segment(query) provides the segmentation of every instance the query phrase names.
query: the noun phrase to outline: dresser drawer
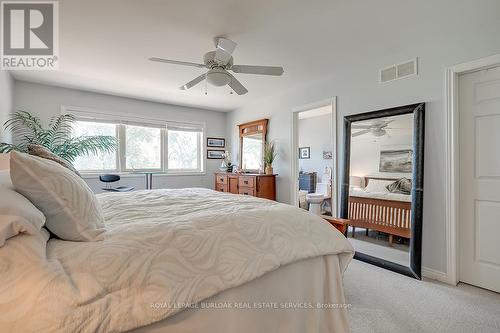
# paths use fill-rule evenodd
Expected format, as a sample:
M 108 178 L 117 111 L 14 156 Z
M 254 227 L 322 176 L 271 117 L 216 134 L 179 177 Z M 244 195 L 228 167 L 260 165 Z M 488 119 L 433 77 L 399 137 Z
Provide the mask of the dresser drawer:
M 227 185 L 223 184 L 217 184 L 215 190 L 221 192 L 229 192 L 228 187 Z
M 255 196 L 255 192 L 254 188 L 250 187 L 240 186 L 239 189 L 239 194 L 246 195 Z
M 239 179 L 239 187 L 247 187 L 251 188 L 255 187 L 255 182 L 254 180 L 255 178 L 251 176 L 240 176 Z
M 228 180 L 228 179 L 227 175 L 217 175 L 216 178 L 216 183 L 219 184 L 227 184 Z

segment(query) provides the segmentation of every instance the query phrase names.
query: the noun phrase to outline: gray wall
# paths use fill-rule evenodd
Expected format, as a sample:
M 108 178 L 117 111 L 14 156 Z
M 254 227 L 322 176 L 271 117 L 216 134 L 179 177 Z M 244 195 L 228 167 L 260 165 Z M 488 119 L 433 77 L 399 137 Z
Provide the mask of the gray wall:
M 445 139 L 444 135 L 445 121 L 444 95 L 445 91 L 445 68 L 454 65 L 500 52 L 500 1 L 429 1 L 417 6 L 411 11 L 404 11 L 404 6 L 396 7 L 389 1 L 364 1 L 362 13 L 354 2 L 346 2 L 335 15 L 345 17 L 362 18 L 363 23 L 359 27 L 359 19 L 347 22 L 341 33 L 348 34 L 351 29 L 370 29 L 371 33 L 378 32 L 377 48 L 368 49 L 361 43 L 352 43 L 348 45 L 336 45 L 336 54 L 332 54 L 332 68 L 325 68 L 325 79 L 317 82 L 298 83 L 296 88 L 252 104 L 231 113 L 228 118 L 228 133 L 233 153 L 237 152 L 238 141 L 237 124 L 265 117 L 270 119 L 269 138 L 277 140 L 280 150 L 280 155 L 275 165 L 275 170 L 279 175 L 277 182 L 278 190 L 277 199 L 282 202 L 290 202 L 290 113 L 293 108 L 337 96 L 339 153 L 342 154 L 342 116 L 419 102 L 426 102 L 425 186 L 423 240 L 423 267 L 446 272 L 445 205 Z M 419 76 L 383 84 L 378 84 L 378 70 L 382 67 L 410 59 L 419 56 Z M 377 21 L 379 17 L 370 13 L 380 13 L 381 9 L 385 11 L 383 17 L 388 20 L 394 17 L 406 17 L 406 24 L 396 26 L 387 32 Z M 336 59 L 347 59 L 341 63 L 336 63 Z
M 324 115 L 310 118 L 299 119 L 298 124 L 298 141 L 299 147 L 310 147 L 310 159 L 299 159 L 299 170 L 306 172 L 317 172 L 318 182 L 323 181 L 322 177 L 326 166 L 332 167 L 332 160 L 323 159 L 323 151 L 328 151 L 332 152 L 331 133 L 332 121 L 331 114 Z
M 13 87 L 14 83 L 12 78 L 9 72 L 4 70 L 0 70 L 0 142 L 11 142 L 11 136 L 10 132 L 3 130 L 3 125 L 7 119 L 8 116 L 12 111 Z
M 77 90 L 56 87 L 20 81 L 15 81 L 14 88 L 14 109 L 27 111 L 40 117 L 46 125 L 52 116 L 60 114 L 62 105 L 90 108 L 99 110 L 112 111 L 123 113 L 138 114 L 157 119 L 204 122 L 206 126 L 206 136 L 225 137 L 226 121 L 225 113 L 158 103 Z M 220 160 L 206 160 L 206 175 L 187 176 L 155 176 L 153 182 L 155 188 L 213 187 L 213 174 L 220 164 Z M 130 185 L 140 188 L 145 188 L 145 177 L 141 175 L 133 175 L 122 179 L 121 185 Z M 102 186 L 96 177 L 88 178 L 84 178 L 97 193 Z

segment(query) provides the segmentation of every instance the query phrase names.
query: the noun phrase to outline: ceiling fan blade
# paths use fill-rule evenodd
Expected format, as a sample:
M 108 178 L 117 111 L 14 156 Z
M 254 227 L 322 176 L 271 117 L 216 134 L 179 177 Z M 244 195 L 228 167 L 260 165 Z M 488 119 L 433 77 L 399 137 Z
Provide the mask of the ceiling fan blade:
M 180 87 L 180 89 L 185 90 L 189 89 L 192 87 L 196 85 L 202 81 L 206 78 L 206 74 L 205 73 L 201 75 L 192 80 L 184 85 Z
M 196 63 L 188 62 L 173 60 L 164 59 L 162 58 L 152 57 L 148 59 L 151 61 L 165 63 L 180 65 L 196 67 L 200 68 L 204 68 L 205 66 L 204 64 L 200 64 Z
M 372 127 L 369 125 L 352 125 L 351 128 L 354 129 L 369 129 Z
M 268 66 L 246 65 L 234 65 L 230 68 L 233 72 L 238 73 L 252 74 L 263 75 L 268 75 L 279 76 L 283 74 L 285 70 L 281 67 L 273 66 Z
M 220 37 L 221 38 L 216 38 L 216 48 L 215 59 L 218 63 L 222 65 L 226 65 L 228 63 L 237 44 L 234 42 L 228 39 Z
M 352 137 L 355 137 L 363 135 L 372 132 L 368 129 L 365 129 L 367 130 L 363 130 L 355 133 L 352 133 Z
M 231 80 L 228 84 L 238 95 L 243 95 L 247 93 L 248 91 L 234 76 L 229 73 L 228 72 L 229 76 L 230 74 Z

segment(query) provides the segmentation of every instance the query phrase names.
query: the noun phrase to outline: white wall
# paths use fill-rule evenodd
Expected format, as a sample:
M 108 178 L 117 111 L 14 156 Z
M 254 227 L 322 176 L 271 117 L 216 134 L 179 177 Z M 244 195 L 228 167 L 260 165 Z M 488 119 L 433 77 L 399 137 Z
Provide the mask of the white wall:
M 330 114 L 319 116 L 309 118 L 299 119 L 298 124 L 298 141 L 299 147 L 310 147 L 310 159 L 299 159 L 299 171 L 310 172 L 317 172 L 318 182 L 320 182 L 326 166 L 331 167 L 333 160 L 323 159 L 323 151 L 328 151 L 332 152 L 331 133 L 332 119 Z
M 411 173 L 395 173 L 379 172 L 380 158 L 380 154 L 381 150 L 390 149 L 412 149 L 412 132 L 410 131 L 405 135 L 391 135 L 391 137 L 386 136 L 375 138 L 369 134 L 357 137 L 351 139 L 351 148 L 350 175 L 360 177 L 371 176 L 388 177 L 386 178 L 406 177 L 411 179 Z
M 458 1 L 452 0 L 411 2 L 411 10 L 388 0 L 362 2 L 362 11 L 357 1 L 344 1 L 335 16 L 349 18 L 337 33 L 348 36 L 351 30 L 366 30 L 376 34 L 378 47 L 367 49 L 362 42 L 350 41 L 336 45 L 336 53 L 331 55 L 331 67 L 324 69 L 326 78 L 317 82 L 298 82 L 296 88 L 257 102 L 231 113 L 228 118 L 228 127 L 233 153 L 237 153 L 238 141 L 236 125 L 240 123 L 266 117 L 270 119 L 269 138 L 277 140 L 281 154 L 275 164 L 275 170 L 279 175 L 277 181 L 277 199 L 282 202 L 290 202 L 290 127 L 292 108 L 337 96 L 339 153 L 342 154 L 342 116 L 419 102 L 426 102 L 426 121 L 423 247 L 423 267 L 446 272 L 445 205 L 444 171 L 445 167 L 445 139 L 444 135 L 445 121 L 444 96 L 445 67 L 494 54 L 500 53 L 500 1 Z M 419 56 L 419 76 L 382 84 L 378 84 L 378 70 L 385 66 Z M 387 24 L 381 24 L 381 18 L 386 21 L 404 22 L 387 29 Z M 346 59 L 340 63 L 337 59 Z
M 14 106 L 16 110 L 25 110 L 41 118 L 46 125 L 52 116 L 61 114 L 61 105 L 82 107 L 133 114 L 138 114 L 157 119 L 204 122 L 206 126 L 206 136 L 225 137 L 226 117 L 225 113 L 145 101 L 109 95 L 37 84 L 20 81 L 14 81 Z M 206 160 L 206 175 L 186 176 L 154 176 L 153 184 L 154 188 L 213 187 L 214 179 L 213 173 L 217 170 L 221 160 Z M 133 175 L 122 179 L 121 185 L 130 185 L 139 188 L 145 188 L 145 176 L 139 175 Z M 96 177 L 85 179 L 97 193 L 102 186 Z
M 14 83 L 12 78 L 9 72 L 4 70 L 0 70 L 0 142 L 11 142 L 11 136 L 10 132 L 3 130 L 3 126 L 8 116 L 12 111 L 13 89 Z

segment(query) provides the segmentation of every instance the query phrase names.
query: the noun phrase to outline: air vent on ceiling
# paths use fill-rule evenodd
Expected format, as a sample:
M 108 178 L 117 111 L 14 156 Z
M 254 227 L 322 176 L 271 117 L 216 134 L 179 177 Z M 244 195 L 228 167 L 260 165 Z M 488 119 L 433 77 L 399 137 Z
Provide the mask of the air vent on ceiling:
M 387 67 L 380 70 L 379 80 L 381 84 L 382 83 L 390 81 L 415 75 L 418 73 L 417 66 L 417 58 Z

